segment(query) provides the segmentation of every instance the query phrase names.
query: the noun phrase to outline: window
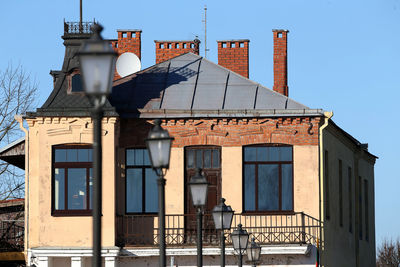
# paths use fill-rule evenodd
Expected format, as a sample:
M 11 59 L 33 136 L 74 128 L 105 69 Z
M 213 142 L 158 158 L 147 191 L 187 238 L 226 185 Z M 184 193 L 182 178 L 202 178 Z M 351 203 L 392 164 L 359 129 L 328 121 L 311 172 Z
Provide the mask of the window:
M 362 215 L 362 179 L 359 175 L 358 180 L 358 207 L 359 225 L 359 238 L 361 241 L 363 236 Z
M 330 209 L 329 188 L 329 155 L 327 150 L 325 150 L 324 165 L 325 186 L 325 217 L 328 221 L 330 218 Z
M 126 213 L 158 213 L 158 194 L 157 181 L 158 177 L 152 168 L 147 149 L 143 148 L 138 149 L 127 149 L 126 152 Z
M 190 147 L 186 148 L 186 168 L 189 169 L 201 168 L 202 169 L 220 169 L 220 150 L 219 148 L 209 147 Z
M 92 149 L 90 145 L 59 145 L 53 147 L 53 163 L 52 202 L 52 211 L 53 215 L 90 215 L 92 207 L 91 201 L 92 189 Z
M 342 160 L 339 160 L 339 223 L 342 228 L 343 226 L 343 184 L 342 167 Z
M 365 212 L 364 210 L 365 222 L 365 237 L 366 241 L 369 241 L 369 216 L 368 212 L 369 206 L 368 208 L 369 203 L 368 198 L 368 180 L 364 180 L 364 206 Z
M 351 167 L 348 167 L 348 194 L 349 212 L 349 232 L 352 233 L 353 229 L 353 223 L 352 225 L 353 219 L 353 212 L 352 214 L 353 208 L 353 202 L 352 185 L 352 171 Z
M 80 74 L 76 74 L 72 76 L 71 81 L 71 91 L 72 93 L 77 92 L 83 92 L 81 77 L 81 75 Z
M 270 146 L 252 146 L 244 147 L 244 161 L 243 174 L 244 180 L 243 184 L 244 202 L 244 211 L 248 212 L 265 211 L 293 211 L 293 155 L 291 146 L 282 146 L 272 145 Z

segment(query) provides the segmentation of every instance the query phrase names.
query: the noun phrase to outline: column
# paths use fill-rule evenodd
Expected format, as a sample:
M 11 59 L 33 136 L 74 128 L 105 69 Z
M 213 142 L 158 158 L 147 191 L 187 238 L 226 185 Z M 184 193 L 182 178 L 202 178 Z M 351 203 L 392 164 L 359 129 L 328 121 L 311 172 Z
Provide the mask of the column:
M 38 267 L 51 267 L 49 263 L 49 257 L 45 256 L 41 256 L 37 257 L 37 259 Z
M 105 267 L 117 267 L 116 258 L 115 256 L 108 256 L 104 257 L 105 259 Z
M 71 267 L 82 267 L 83 265 L 82 261 L 82 257 L 71 257 Z

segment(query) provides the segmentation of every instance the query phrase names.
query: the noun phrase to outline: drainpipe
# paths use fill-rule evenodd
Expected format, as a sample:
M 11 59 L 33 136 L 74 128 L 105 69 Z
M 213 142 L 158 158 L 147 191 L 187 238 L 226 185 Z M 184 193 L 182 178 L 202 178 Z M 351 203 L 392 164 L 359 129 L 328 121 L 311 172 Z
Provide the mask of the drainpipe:
M 30 253 L 28 252 L 29 242 L 29 136 L 28 131 L 23 125 L 23 119 L 21 115 L 15 115 L 14 118 L 19 124 L 20 129 L 25 133 L 25 204 L 25 222 L 24 239 L 25 255 L 28 266 L 30 266 Z
M 324 184 L 324 164 L 323 157 L 324 159 L 323 136 L 323 131 L 328 125 L 329 119 L 333 116 L 333 112 L 324 112 L 324 123 L 319 129 L 319 168 L 320 172 L 319 177 L 319 187 L 320 185 L 319 192 L 319 208 L 320 228 L 319 226 L 320 232 L 320 238 L 319 242 L 320 244 L 318 249 L 321 251 L 319 251 L 320 259 L 322 254 L 321 252 L 322 250 L 322 243 L 324 240 L 322 234 L 323 234 L 322 227 L 322 223 L 324 216 L 323 204 L 324 198 L 323 200 Z M 320 261 L 319 266 L 322 266 Z

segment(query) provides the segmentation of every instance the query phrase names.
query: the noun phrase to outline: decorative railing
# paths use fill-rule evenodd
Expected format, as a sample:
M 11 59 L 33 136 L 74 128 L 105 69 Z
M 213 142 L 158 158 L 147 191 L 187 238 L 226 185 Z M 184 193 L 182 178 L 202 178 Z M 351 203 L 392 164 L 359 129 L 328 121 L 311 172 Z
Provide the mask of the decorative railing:
M 233 218 L 231 231 L 226 231 L 227 243 L 231 243 L 230 232 L 240 223 L 257 242 L 261 244 L 316 244 L 319 234 L 320 224 L 318 220 L 303 213 L 295 213 L 288 215 L 253 215 L 235 214 Z M 155 215 L 126 215 L 117 217 L 117 246 L 158 246 L 158 217 Z M 168 246 L 174 246 L 195 245 L 197 242 L 196 221 L 195 215 L 186 215 L 166 215 L 165 222 L 165 238 Z M 204 246 L 214 246 L 219 245 L 220 236 L 220 232 L 215 229 L 211 214 L 205 214 L 203 217 L 203 230 L 202 237 Z
M 92 32 L 92 27 L 94 24 L 94 22 L 64 22 L 64 33 L 65 35 L 78 34 L 91 34 Z
M 23 221 L 7 220 L 9 221 L 1 221 L 0 224 L 0 252 L 3 251 L 23 251 L 24 247 L 24 230 Z

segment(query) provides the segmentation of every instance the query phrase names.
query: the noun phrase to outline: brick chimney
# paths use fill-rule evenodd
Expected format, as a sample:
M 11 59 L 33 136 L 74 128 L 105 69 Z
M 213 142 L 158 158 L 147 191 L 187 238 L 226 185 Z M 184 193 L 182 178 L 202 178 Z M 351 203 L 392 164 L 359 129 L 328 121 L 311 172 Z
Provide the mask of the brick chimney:
M 114 40 L 109 40 L 115 52 L 117 52 L 119 57 L 122 53 L 129 52 L 130 52 L 135 54 L 140 60 L 141 58 L 141 30 L 135 30 L 137 29 L 133 30 L 117 30 L 118 34 L 118 39 Z M 116 70 L 115 72 L 114 76 L 114 80 L 121 78 L 118 74 Z
M 274 55 L 273 59 L 274 65 L 273 64 L 274 74 L 274 81 L 273 90 L 288 97 L 287 69 L 287 36 L 288 30 L 275 29 L 273 30 L 274 50 Z
M 156 40 L 154 41 L 156 46 L 156 64 L 160 63 L 169 59 L 180 55 L 186 53 L 191 52 L 195 54 L 199 55 L 199 48 L 200 42 L 199 38 L 191 41 L 164 41 Z
M 249 39 L 242 39 L 240 40 L 231 40 L 217 41 L 218 45 L 218 64 L 245 77 L 249 78 Z
M 118 34 L 118 39 L 116 40 L 110 40 L 112 45 L 112 46 L 118 54 L 119 55 L 123 54 L 121 53 L 129 52 L 133 53 L 137 55 L 140 60 L 141 58 L 141 30 L 117 30 Z

